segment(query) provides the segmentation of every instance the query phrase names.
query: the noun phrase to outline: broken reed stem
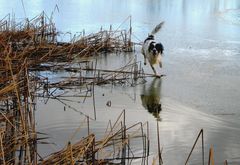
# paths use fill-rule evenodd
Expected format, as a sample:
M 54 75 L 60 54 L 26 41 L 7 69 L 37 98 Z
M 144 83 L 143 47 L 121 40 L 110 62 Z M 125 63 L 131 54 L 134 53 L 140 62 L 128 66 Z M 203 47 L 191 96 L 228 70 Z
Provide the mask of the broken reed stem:
M 197 137 L 191 150 L 185 163 L 185 165 L 187 164 L 195 147 L 198 140 L 201 134 L 202 136 L 202 146 L 204 146 L 203 141 L 203 129 L 201 129 Z M 204 165 L 204 147 L 202 147 L 202 154 L 203 160 L 202 158 L 203 163 L 202 161 L 203 165 Z
M 87 125 L 88 133 L 88 137 L 90 135 L 90 131 L 89 120 L 89 115 L 87 118 Z
M 70 157 L 71 165 L 74 165 L 74 161 L 75 162 L 73 158 L 72 147 L 71 142 L 68 142 L 68 147 L 70 151 Z
M 4 148 L 2 138 L 2 132 L 0 132 L 0 139 L 1 151 L 1 155 L 3 163 L 3 165 L 6 165 L 5 158 Z
M 204 165 L 204 133 L 202 128 L 202 164 Z
M 93 97 L 93 101 L 94 113 L 94 118 L 96 121 L 96 111 L 95 98 L 95 82 L 96 72 L 97 62 L 97 58 L 95 64 L 94 76 L 93 85 L 93 90 L 92 88 L 93 92 L 93 96 L 91 97 Z
M 224 165 L 228 165 L 228 163 L 226 159 L 224 162 Z
M 156 119 L 157 123 L 157 132 L 158 146 L 158 155 L 159 161 L 159 165 L 163 164 L 162 155 L 161 157 L 160 143 L 159 129 L 159 123 Z
M 0 112 L 1 114 L 12 127 L 16 130 L 18 129 L 12 124 L 12 122 L 5 116 L 7 115 L 3 115 L 5 114 L 1 111 Z
M 214 165 L 214 152 L 212 144 L 209 151 L 209 156 L 208 165 Z
M 146 135 L 145 135 L 143 130 L 142 123 L 141 124 L 141 131 L 142 139 L 142 143 L 143 147 L 142 145 L 143 149 L 142 162 L 141 164 L 145 165 L 146 151 Z M 147 122 L 146 125 L 148 124 Z
M 147 122 L 147 156 L 146 160 L 147 164 L 148 165 L 148 161 L 149 151 L 150 147 L 149 149 L 150 145 L 149 136 L 149 122 Z
M 122 121 L 123 125 L 122 123 L 122 128 L 121 128 L 123 133 L 122 134 L 122 146 L 123 144 L 122 149 L 122 163 L 121 161 L 122 165 L 125 165 L 126 161 L 125 163 L 126 153 L 126 145 L 125 141 L 127 140 L 126 135 L 126 118 L 125 120 L 126 116 L 126 113 L 124 108 L 123 113 L 123 123 Z

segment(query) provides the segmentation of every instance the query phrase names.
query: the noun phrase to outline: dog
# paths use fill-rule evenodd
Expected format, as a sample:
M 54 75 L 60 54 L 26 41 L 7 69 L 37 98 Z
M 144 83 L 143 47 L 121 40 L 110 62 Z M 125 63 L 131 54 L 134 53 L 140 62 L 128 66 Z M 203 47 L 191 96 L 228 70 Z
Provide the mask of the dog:
M 164 48 L 162 44 L 155 41 L 154 36 L 157 32 L 159 32 L 162 27 L 164 23 L 165 22 L 162 22 L 156 26 L 144 41 L 142 47 L 141 53 L 143 54 L 144 58 L 144 65 L 146 65 L 146 60 L 147 58 L 153 71 L 156 76 L 158 76 L 156 71 L 154 67 L 155 64 L 159 64 L 160 68 L 162 68 L 162 57 Z

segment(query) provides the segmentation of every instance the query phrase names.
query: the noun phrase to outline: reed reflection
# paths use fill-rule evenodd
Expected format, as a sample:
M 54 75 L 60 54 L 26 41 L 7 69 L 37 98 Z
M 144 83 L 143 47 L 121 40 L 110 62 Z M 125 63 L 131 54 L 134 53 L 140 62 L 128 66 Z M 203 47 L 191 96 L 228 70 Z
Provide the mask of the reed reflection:
M 141 97 L 141 99 L 143 107 L 157 119 L 160 120 L 160 118 L 159 114 L 162 109 L 161 106 L 160 97 L 161 99 L 161 79 L 159 78 L 154 78 L 148 87 L 148 84 L 144 84 L 143 87 Z

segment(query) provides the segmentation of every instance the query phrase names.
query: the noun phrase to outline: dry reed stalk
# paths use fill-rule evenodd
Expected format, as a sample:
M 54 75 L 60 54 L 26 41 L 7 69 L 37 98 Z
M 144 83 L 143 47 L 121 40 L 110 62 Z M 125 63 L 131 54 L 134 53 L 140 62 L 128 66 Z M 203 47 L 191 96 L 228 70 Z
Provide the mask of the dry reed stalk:
M 159 124 L 157 120 L 156 119 L 157 125 L 157 133 L 158 147 L 158 153 L 159 165 L 162 165 L 163 163 L 161 152 L 160 147 L 160 141 L 159 128 Z
M 0 111 L 1 114 L 8 123 L 16 130 L 18 129 L 13 125 L 13 124 L 4 113 Z
M 195 147 L 200 136 L 202 137 L 202 164 L 204 165 L 204 149 L 203 134 L 203 129 L 201 129 L 197 137 L 191 150 L 189 154 L 185 163 L 185 165 L 187 164 Z
M 208 165 L 214 165 L 214 152 L 212 144 L 209 150 L 209 158 Z
M 92 134 L 90 134 L 90 135 L 83 139 L 71 146 L 71 151 L 69 150 L 69 146 L 66 148 L 58 152 L 52 154 L 47 158 L 40 163 L 38 164 L 42 164 L 47 165 L 59 163 L 64 164 L 69 163 L 75 159 L 76 160 L 83 160 L 84 156 L 88 150 L 91 146 L 95 138 L 96 137 Z M 67 160 L 66 157 L 71 157 L 70 162 L 68 158 Z
M 3 144 L 2 135 L 2 130 L 0 133 L 0 144 L 1 150 L 1 154 L 0 154 L 2 158 L 3 164 L 4 165 L 6 164 L 5 159 L 5 155 L 4 157 L 5 153 L 4 155 L 4 149 L 2 148 L 4 148 Z
M 226 159 L 224 162 L 224 165 L 228 165 L 228 163 Z

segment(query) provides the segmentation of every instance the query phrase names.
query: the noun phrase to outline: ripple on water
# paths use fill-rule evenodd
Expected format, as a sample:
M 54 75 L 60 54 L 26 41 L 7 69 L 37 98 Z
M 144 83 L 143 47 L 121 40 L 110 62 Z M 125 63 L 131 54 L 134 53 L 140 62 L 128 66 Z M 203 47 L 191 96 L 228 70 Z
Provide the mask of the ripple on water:
M 222 162 L 226 159 L 234 159 L 240 161 L 239 157 L 237 153 L 240 153 L 240 145 L 239 140 L 237 140 L 240 136 L 240 126 L 239 124 L 214 115 L 204 113 L 196 109 L 188 107 L 168 98 L 162 99 L 163 105 L 163 110 L 161 113 L 162 121 L 160 124 L 161 133 L 162 137 L 163 137 L 161 141 L 163 146 L 166 153 L 165 155 L 170 162 L 172 156 L 181 153 L 182 157 L 178 157 L 179 161 L 184 161 L 186 158 L 195 140 L 200 129 L 203 128 L 204 132 L 205 153 L 207 153 L 210 146 L 213 145 L 216 158 L 218 162 Z M 192 157 L 197 160 L 196 162 L 200 160 L 201 154 L 201 145 L 199 142 L 194 152 L 199 153 Z

